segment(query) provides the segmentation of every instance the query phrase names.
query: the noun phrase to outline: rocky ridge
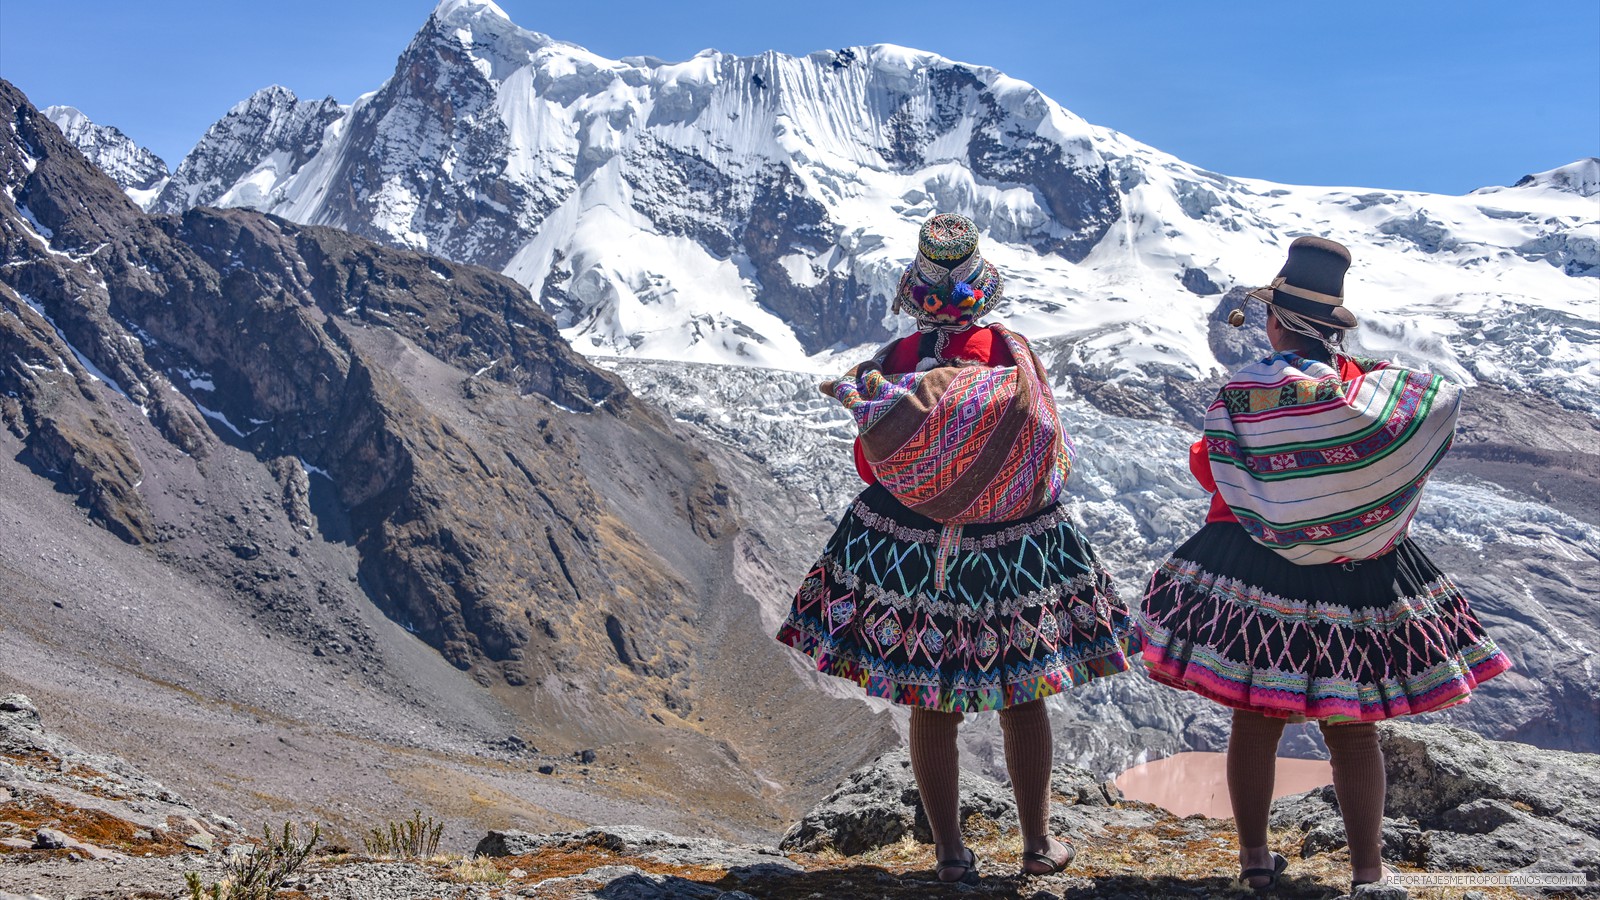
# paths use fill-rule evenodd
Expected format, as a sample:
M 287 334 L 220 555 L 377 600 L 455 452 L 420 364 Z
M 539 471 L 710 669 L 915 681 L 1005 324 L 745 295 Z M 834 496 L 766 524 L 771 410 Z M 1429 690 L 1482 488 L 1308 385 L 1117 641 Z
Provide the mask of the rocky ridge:
M 321 144 L 323 131 L 346 110 L 334 100 L 302 101 L 287 89 L 275 84 L 238 103 L 207 130 L 200 143 L 225 150 L 204 154 L 188 153 L 168 180 L 140 206 L 157 213 L 179 213 L 197 206 L 249 206 L 260 200 L 259 182 L 289 176 L 298 171 Z
M 1067 872 L 1049 877 L 1017 878 L 1018 846 L 1009 792 L 1003 785 L 969 775 L 962 786 L 964 831 L 983 861 L 978 882 L 958 888 L 938 887 L 929 868 L 931 848 L 904 750 L 864 765 L 791 829 L 778 847 L 687 837 L 631 826 L 600 826 L 554 834 L 492 829 L 471 848 L 426 859 L 397 860 L 363 854 L 338 833 L 284 885 L 304 897 L 332 900 L 413 900 L 417 897 L 684 900 L 849 897 L 907 900 L 939 890 L 995 898 L 1176 898 L 1249 895 L 1229 876 L 1236 864 L 1229 822 L 1175 817 L 1155 807 L 1127 800 L 1113 786 L 1074 766 L 1058 766 L 1053 776 L 1053 830 L 1077 843 L 1079 859 Z M 58 898 L 67 878 L 71 897 L 174 896 L 185 871 L 214 881 L 232 854 L 251 852 L 252 842 L 229 819 L 202 816 L 169 792 L 116 760 L 89 755 L 44 732 L 27 697 L 0 697 L 0 900 Z M 1390 724 L 1382 732 L 1391 785 L 1385 828 L 1385 859 L 1400 871 L 1583 873 L 1591 885 L 1600 885 L 1600 844 L 1582 815 L 1600 790 L 1600 770 L 1592 757 L 1487 741 L 1450 727 Z M 1349 869 L 1331 788 L 1279 800 L 1274 806 L 1272 847 L 1294 859 L 1280 893 L 1293 898 L 1334 898 Z M 1487 891 L 1475 896 L 1517 896 L 1509 891 Z

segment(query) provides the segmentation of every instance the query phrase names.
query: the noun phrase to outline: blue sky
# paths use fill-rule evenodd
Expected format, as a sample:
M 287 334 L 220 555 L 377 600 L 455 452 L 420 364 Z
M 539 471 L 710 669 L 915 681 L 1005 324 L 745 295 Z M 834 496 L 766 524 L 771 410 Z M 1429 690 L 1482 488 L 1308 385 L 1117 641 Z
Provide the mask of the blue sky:
M 900 4 L 819 0 L 798 4 L 636 2 L 632 0 L 498 0 L 516 23 L 608 56 L 651 55 L 675 61 L 706 47 L 744 55 L 771 49 L 793 54 L 879 42 L 897 43 L 1000 69 L 1037 86 L 1068 109 L 1196 164 L 1223 173 L 1292 183 L 1378 187 L 1460 193 L 1600 153 L 1600 4 L 1592 0 L 1392 0 L 1318 4 L 1256 0 L 1220 3 L 1055 0 Z M 345 103 L 383 83 L 399 53 L 436 4 L 427 0 L 314 0 L 146 0 L 136 3 L 0 0 L 0 75 L 20 86 L 37 105 L 74 104 L 96 121 L 117 126 L 176 165 L 209 124 L 253 91 L 277 82 L 306 97 L 333 96 Z

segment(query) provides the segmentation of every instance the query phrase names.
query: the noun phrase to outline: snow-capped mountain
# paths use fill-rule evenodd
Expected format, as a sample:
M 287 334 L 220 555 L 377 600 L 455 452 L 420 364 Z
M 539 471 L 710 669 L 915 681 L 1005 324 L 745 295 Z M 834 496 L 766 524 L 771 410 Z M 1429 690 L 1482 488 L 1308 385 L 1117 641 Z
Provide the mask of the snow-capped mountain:
M 165 186 L 169 177 L 168 165 L 153 152 L 142 146 L 115 127 L 95 124 L 82 111 L 70 106 L 51 106 L 42 111 L 91 161 L 123 188 L 136 203 L 148 206 Z
M 208 129 L 199 146 L 207 151 L 187 154 L 165 189 L 144 205 L 149 211 L 177 213 L 196 206 L 256 206 L 266 198 L 266 187 L 293 176 L 320 147 L 325 130 L 347 110 L 331 97 L 318 101 L 302 101 L 286 88 L 275 85 L 259 91 L 238 104 Z
M 277 143 L 220 122 L 186 158 L 157 208 L 173 209 L 187 201 L 246 206 L 498 268 L 534 290 L 577 348 L 587 353 L 826 370 L 895 330 L 887 302 L 922 220 L 937 209 L 971 213 L 985 232 L 987 252 L 1007 275 L 1006 321 L 1036 338 L 1075 338 L 1079 365 L 1101 377 L 1142 380 L 1165 371 L 1200 379 L 1221 371 L 1206 339 L 1207 294 L 1270 279 L 1291 236 L 1316 232 L 1351 244 L 1357 257 L 1348 292 L 1369 350 L 1425 358 L 1461 378 L 1522 386 L 1531 378 L 1589 408 L 1600 378 L 1589 341 L 1600 265 L 1600 213 L 1585 191 L 1595 164 L 1582 162 L 1505 189 L 1459 195 L 1284 185 L 1211 173 L 1076 116 L 1030 86 L 992 70 L 888 44 L 791 56 L 739 57 L 708 51 L 676 64 L 645 57 L 611 60 L 517 26 L 488 0 L 446 0 L 416 35 L 385 84 L 341 111 L 322 100 L 320 142 L 301 163 L 285 162 Z M 299 108 L 287 93 L 274 88 L 270 105 L 275 122 Z M 280 130 L 309 145 L 317 116 Z M 1531 355 L 1548 358 L 1537 374 L 1519 364 Z
M 889 313 L 889 299 L 924 219 L 935 211 L 966 212 L 983 228 L 985 253 L 1006 273 L 1006 301 L 995 317 L 1028 335 L 1047 360 L 1067 424 L 1083 451 L 1072 491 L 1089 533 L 1128 591 L 1202 517 L 1205 500 L 1182 466 L 1191 423 L 1222 373 L 1260 350 L 1259 328 L 1234 331 L 1221 323 L 1243 288 L 1269 281 L 1294 235 L 1320 234 L 1349 244 L 1357 260 L 1346 285 L 1361 350 L 1430 365 L 1474 390 L 1456 449 L 1432 487 L 1417 525 L 1516 655 L 1522 677 L 1496 680 L 1483 700 L 1459 714 L 1487 733 L 1565 747 L 1600 747 L 1600 682 L 1592 668 L 1600 636 L 1583 610 L 1600 580 L 1600 209 L 1594 201 L 1600 166 L 1593 158 L 1461 197 L 1349 187 L 1294 186 L 1212 173 L 1076 116 L 1028 85 L 998 72 L 891 45 L 744 58 L 706 51 L 685 62 L 605 58 L 515 25 L 488 0 L 445 0 L 400 56 L 393 77 L 349 106 L 304 103 L 275 87 L 234 108 L 187 156 L 155 208 L 174 212 L 191 203 L 244 206 L 498 269 L 530 288 L 577 350 L 609 360 L 631 387 L 705 433 L 742 450 L 832 514 L 857 486 L 844 461 L 849 425 L 814 389 L 814 373 L 837 370 L 907 325 Z M 1225 733 L 1220 716 L 1135 678 L 1071 698 L 1070 721 L 1084 723 L 1080 762 L 1113 768 L 1137 752 L 1215 746 Z M 767 368 L 754 377 L 722 377 L 721 364 Z M 1111 720 L 1128 725 L 1120 739 L 1090 725 Z

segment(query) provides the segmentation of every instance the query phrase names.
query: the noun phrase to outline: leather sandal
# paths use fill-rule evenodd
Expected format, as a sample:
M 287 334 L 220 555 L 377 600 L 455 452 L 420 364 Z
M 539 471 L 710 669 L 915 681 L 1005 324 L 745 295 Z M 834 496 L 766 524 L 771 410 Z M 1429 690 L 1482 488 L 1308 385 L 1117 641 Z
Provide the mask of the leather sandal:
M 1396 872 L 1386 865 L 1382 865 L 1380 878 L 1376 881 L 1357 881 L 1352 879 L 1349 892 L 1352 896 L 1357 895 L 1362 887 L 1370 886 L 1374 888 L 1385 887 L 1392 889 L 1398 889 L 1385 883 Z
M 1257 893 L 1263 893 L 1276 890 L 1281 876 L 1287 870 L 1288 860 L 1274 851 L 1271 855 L 1272 868 L 1256 867 L 1242 870 L 1238 879 Z M 1249 878 L 1268 878 L 1265 884 L 1258 886 L 1250 885 Z
M 1051 836 L 1049 840 L 1063 847 L 1066 852 L 1063 859 L 1058 860 L 1053 858 L 1046 852 L 1026 851 L 1022 853 L 1022 859 L 1024 863 L 1032 862 L 1042 864 L 1049 868 L 1035 872 L 1023 866 L 1020 874 L 1025 877 L 1045 876 L 1057 874 L 1063 871 L 1074 861 L 1076 854 L 1076 848 L 1071 842 Z
M 974 884 L 979 880 L 978 870 L 979 866 L 979 860 L 974 849 L 967 847 L 967 859 L 956 859 L 939 861 L 936 865 L 935 879 L 942 883 L 953 884 L 959 883 Z M 942 878 L 943 873 L 951 868 L 964 870 L 961 878 L 950 880 Z

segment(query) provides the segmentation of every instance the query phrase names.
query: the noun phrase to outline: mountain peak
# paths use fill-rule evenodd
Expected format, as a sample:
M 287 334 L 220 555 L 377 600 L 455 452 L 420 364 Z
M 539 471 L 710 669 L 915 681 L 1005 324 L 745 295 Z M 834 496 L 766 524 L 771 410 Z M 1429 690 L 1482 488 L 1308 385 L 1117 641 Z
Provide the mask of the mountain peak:
M 1587 197 L 1600 195 L 1600 157 L 1587 157 L 1557 168 L 1525 176 L 1514 184 L 1515 188 L 1534 187 L 1548 187 Z
M 167 164 L 150 150 L 139 145 L 131 138 L 115 127 L 95 123 L 79 109 L 69 106 L 51 106 L 42 111 L 44 116 L 52 122 L 97 166 L 121 186 L 138 203 L 143 205 L 165 185 L 169 174 Z
M 484 16 L 489 16 L 510 22 L 510 17 L 496 4 L 490 0 L 441 0 L 431 16 L 441 22 L 474 19 Z
M 297 103 L 299 98 L 290 88 L 277 84 L 273 84 L 256 91 L 230 108 L 228 115 L 242 115 L 257 110 L 281 107 L 291 107 Z
M 519 27 L 493 0 L 442 0 L 412 43 L 412 47 L 425 47 L 433 41 L 440 40 L 463 49 L 485 77 L 497 82 L 529 63 L 540 50 L 557 42 L 546 35 Z
M 44 108 L 41 112 L 65 132 L 71 126 L 89 123 L 89 119 L 80 109 L 67 105 L 55 105 Z

